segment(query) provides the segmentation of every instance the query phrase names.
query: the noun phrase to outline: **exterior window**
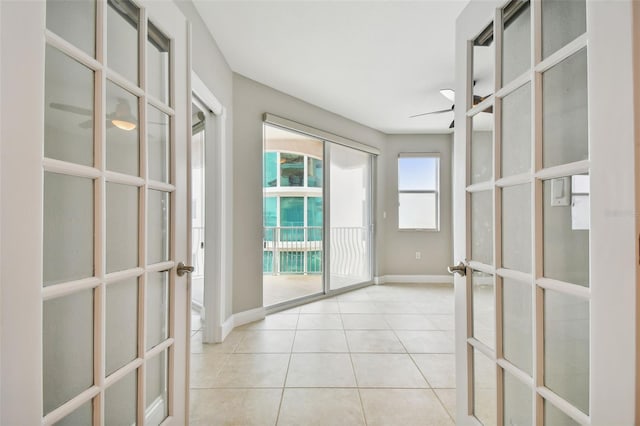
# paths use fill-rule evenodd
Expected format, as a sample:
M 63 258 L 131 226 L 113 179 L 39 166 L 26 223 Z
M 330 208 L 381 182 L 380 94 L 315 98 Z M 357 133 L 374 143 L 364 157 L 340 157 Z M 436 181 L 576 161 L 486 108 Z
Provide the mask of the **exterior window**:
M 322 241 L 322 229 L 323 223 L 322 208 L 323 210 L 322 201 L 322 197 L 308 197 L 307 202 L 307 217 L 308 235 L 307 237 L 308 241 Z
M 296 154 L 282 153 L 280 155 L 280 185 L 284 187 L 291 186 L 304 186 L 304 156 Z
M 263 207 L 263 214 L 264 237 L 265 241 L 274 241 L 274 228 L 277 227 L 277 197 L 264 197 L 263 200 L 264 204 Z
M 280 241 L 304 241 L 304 197 L 280 197 L 280 226 L 282 227 L 280 230 Z
M 323 179 L 323 175 L 322 171 L 323 165 L 321 160 L 314 158 L 310 157 L 308 158 L 307 177 L 308 181 L 307 186 L 310 187 L 322 187 Z
M 411 154 L 400 154 L 398 161 L 398 219 L 399 229 L 439 230 L 439 154 Z
M 277 186 L 277 152 L 265 152 L 263 158 L 264 165 L 263 178 L 263 187 L 273 187 Z

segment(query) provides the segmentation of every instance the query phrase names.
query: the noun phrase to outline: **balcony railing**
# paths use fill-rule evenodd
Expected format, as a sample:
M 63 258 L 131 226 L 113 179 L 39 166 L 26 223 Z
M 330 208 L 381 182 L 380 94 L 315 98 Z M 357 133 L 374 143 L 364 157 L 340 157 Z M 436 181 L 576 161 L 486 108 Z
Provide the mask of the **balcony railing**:
M 319 274 L 323 272 L 323 227 L 264 227 L 263 246 L 263 272 L 275 275 L 290 274 Z M 370 262 L 369 253 L 370 234 L 368 229 L 363 227 L 342 227 L 330 229 L 331 253 L 331 274 L 339 276 L 367 276 Z

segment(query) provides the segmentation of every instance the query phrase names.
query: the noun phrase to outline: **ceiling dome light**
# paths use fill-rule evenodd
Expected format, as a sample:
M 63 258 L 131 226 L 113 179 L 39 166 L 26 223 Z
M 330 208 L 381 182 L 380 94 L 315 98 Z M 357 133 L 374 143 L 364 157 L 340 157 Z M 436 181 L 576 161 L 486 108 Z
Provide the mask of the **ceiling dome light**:
M 135 129 L 137 125 L 133 122 L 124 120 L 114 119 L 111 122 L 114 126 L 118 128 L 126 131 L 130 131 Z

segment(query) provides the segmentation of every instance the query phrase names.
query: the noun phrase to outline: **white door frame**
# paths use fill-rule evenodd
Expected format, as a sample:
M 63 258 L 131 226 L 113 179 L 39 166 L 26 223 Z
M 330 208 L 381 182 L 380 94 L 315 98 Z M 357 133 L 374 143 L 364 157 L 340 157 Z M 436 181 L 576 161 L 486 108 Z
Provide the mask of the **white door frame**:
M 636 316 L 638 270 L 638 181 L 636 172 L 638 131 L 634 119 L 640 116 L 638 109 L 639 66 L 633 54 L 638 54 L 638 6 L 629 0 L 609 2 L 587 0 L 587 23 L 589 122 L 589 159 L 586 163 L 591 177 L 590 288 L 586 290 L 590 301 L 590 412 L 588 416 L 575 416 L 581 421 L 594 425 L 636 424 L 637 321 Z M 470 100 L 472 90 L 467 67 L 470 56 L 468 44 L 487 24 L 496 19 L 496 9 L 507 4 L 504 0 L 472 1 L 458 17 L 456 25 L 456 93 L 458 99 Z M 455 109 L 454 158 L 454 262 L 463 261 L 467 257 L 466 218 L 466 171 L 468 120 L 465 102 L 458 102 Z M 462 424 L 479 424 L 470 414 L 468 339 L 471 334 L 466 278 L 455 277 L 457 400 L 457 423 Z M 539 360 L 534 365 L 534 386 L 537 396 L 533 415 L 537 425 L 542 424 L 542 396 L 547 397 L 548 391 L 543 387 L 541 365 Z M 534 303 L 534 348 L 542 343 L 542 307 L 541 288 L 539 282 Z M 541 122 L 538 111 L 532 110 L 532 124 L 538 128 L 533 134 L 539 138 Z M 540 12 L 540 1 L 532 1 L 533 16 Z M 540 231 L 541 221 L 535 221 L 533 235 Z M 532 24 L 533 34 L 541 28 L 537 24 Z M 535 279 L 541 278 L 542 272 L 538 266 Z M 539 245 L 533 253 L 542 253 Z M 571 415 L 570 406 L 564 412 Z
M 230 207 L 232 205 L 231 176 L 232 153 L 225 142 L 226 109 L 196 73 L 191 71 L 191 91 L 193 96 L 208 109 L 205 113 L 205 239 L 204 306 L 205 314 L 204 319 L 203 342 L 208 343 L 220 342 L 226 337 L 223 333 L 222 326 L 225 319 L 225 309 L 231 270 L 232 237 L 230 221 L 232 217 Z

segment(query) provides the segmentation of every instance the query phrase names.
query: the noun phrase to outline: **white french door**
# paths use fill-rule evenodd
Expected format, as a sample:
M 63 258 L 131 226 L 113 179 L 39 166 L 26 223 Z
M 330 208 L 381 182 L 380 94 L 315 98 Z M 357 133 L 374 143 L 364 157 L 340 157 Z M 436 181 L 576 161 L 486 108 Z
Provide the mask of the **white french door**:
M 2 424 L 126 425 L 184 424 L 186 416 L 186 365 L 188 329 L 187 277 L 176 274 L 178 261 L 190 259 L 187 243 L 187 115 L 189 111 L 187 52 L 187 22 L 173 2 L 115 0 L 3 2 L 2 115 L 15 125 L 2 127 L 2 247 L 15 246 L 16 250 L 2 257 Z
M 637 233 L 633 124 L 634 112 L 633 93 L 621 87 L 633 87 L 631 2 L 571 1 L 543 0 L 471 1 L 456 23 L 456 97 L 467 101 L 456 106 L 454 161 L 454 257 L 466 275 L 456 277 L 457 422 L 461 424 L 509 425 L 633 425 L 635 421 Z

